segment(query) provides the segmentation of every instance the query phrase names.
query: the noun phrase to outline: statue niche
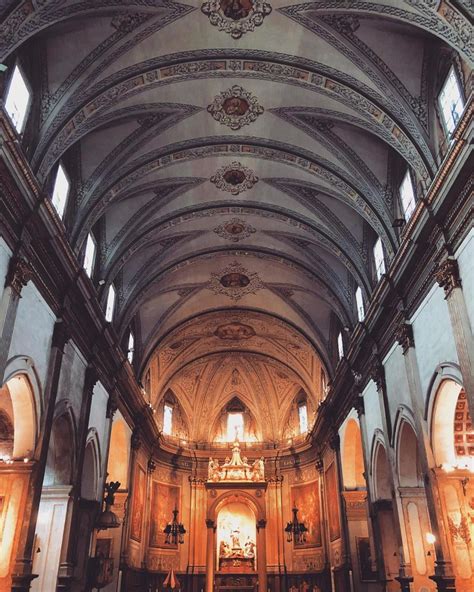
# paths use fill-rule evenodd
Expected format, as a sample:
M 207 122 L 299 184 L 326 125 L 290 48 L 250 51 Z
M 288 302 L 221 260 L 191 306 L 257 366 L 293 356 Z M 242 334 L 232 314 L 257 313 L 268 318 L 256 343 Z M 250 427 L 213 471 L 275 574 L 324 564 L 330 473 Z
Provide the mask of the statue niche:
M 223 507 L 219 513 L 217 522 L 218 538 L 218 570 L 224 573 L 250 573 L 256 571 L 256 519 L 251 509 L 245 504 L 241 502 L 231 502 Z

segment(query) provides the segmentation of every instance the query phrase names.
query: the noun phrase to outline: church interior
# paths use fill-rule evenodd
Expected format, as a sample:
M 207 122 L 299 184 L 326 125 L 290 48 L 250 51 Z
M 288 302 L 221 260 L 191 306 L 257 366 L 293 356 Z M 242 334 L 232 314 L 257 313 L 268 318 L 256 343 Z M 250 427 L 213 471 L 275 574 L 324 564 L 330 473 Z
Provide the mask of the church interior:
M 473 362 L 474 284 L 472 66 L 474 62 L 473 7 L 468 0 L 133 0 L 0 0 L 0 592 L 474 592 L 474 393 Z

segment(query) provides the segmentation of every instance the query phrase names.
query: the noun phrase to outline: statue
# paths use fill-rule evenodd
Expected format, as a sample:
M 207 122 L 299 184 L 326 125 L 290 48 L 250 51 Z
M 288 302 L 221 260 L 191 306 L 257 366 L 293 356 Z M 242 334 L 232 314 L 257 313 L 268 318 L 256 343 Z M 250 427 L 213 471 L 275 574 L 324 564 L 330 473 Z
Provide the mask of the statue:
M 231 554 L 231 550 L 227 542 L 225 541 L 221 541 L 219 549 L 219 557 L 222 558 L 226 558 L 230 556 Z
M 252 480 L 257 481 L 263 481 L 264 479 L 264 458 L 262 457 L 259 459 L 255 460 L 255 461 L 252 466 Z
M 237 550 L 241 550 L 240 537 L 240 531 L 238 527 L 237 527 L 231 532 L 232 550 L 233 552 Z
M 249 536 L 244 546 L 244 556 L 248 558 L 254 558 L 255 556 L 255 543 L 249 539 L 251 538 Z
M 208 469 L 208 479 L 212 481 L 216 481 L 219 479 L 220 475 L 220 470 L 219 463 L 216 461 L 211 457 L 209 460 Z
M 310 587 L 308 583 L 307 583 L 305 579 L 301 585 L 301 592 L 309 592 L 309 587 Z

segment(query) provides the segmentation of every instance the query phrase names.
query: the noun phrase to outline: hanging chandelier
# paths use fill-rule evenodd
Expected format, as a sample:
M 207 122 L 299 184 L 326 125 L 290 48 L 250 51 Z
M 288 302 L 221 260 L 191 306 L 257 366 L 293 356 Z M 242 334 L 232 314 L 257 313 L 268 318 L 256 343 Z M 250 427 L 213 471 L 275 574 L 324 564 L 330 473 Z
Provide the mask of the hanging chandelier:
M 166 536 L 165 543 L 175 545 L 184 543 L 184 535 L 186 531 L 182 523 L 178 523 L 177 517 L 179 512 L 176 507 L 173 512 L 173 518 L 172 522 L 168 523 L 163 532 Z
M 292 510 L 293 514 L 292 521 L 288 522 L 285 528 L 285 532 L 287 533 L 287 541 L 291 543 L 294 540 L 296 544 L 301 544 L 306 542 L 306 534 L 308 531 L 308 529 L 303 522 L 299 523 L 297 515 L 298 513 L 298 509 L 295 505 Z

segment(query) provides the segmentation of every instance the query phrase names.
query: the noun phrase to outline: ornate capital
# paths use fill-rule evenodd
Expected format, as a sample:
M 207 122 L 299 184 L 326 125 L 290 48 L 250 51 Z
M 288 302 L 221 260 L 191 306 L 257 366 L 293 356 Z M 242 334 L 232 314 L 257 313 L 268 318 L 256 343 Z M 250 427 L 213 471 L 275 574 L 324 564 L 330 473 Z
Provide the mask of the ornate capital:
M 112 392 L 110 395 L 107 403 L 106 416 L 108 419 L 112 419 L 118 408 L 118 397 L 116 393 Z
M 338 451 L 340 448 L 340 438 L 339 433 L 335 432 L 330 436 L 329 443 L 330 447 L 335 451 Z
M 385 377 L 384 368 L 380 361 L 376 358 L 373 358 L 371 362 L 370 371 L 370 376 L 376 385 L 378 391 L 382 390 L 384 383 Z
M 131 438 L 131 446 L 133 450 L 138 451 L 141 446 L 142 443 L 140 433 L 140 429 L 136 427 L 133 430 Z
M 98 374 L 96 369 L 91 363 L 86 369 L 84 384 L 84 392 L 87 398 L 88 396 L 92 396 L 93 391 L 94 387 L 97 382 L 98 378 Z
M 324 469 L 324 464 L 323 460 L 321 456 L 319 456 L 316 460 L 315 464 L 316 470 L 317 468 L 318 473 L 322 474 L 322 473 Z
M 353 405 L 356 410 L 359 417 L 359 418 L 363 415 L 365 414 L 365 407 L 364 400 L 363 396 L 359 393 L 358 393 L 354 396 L 353 401 Z
M 62 319 L 58 319 L 55 324 L 53 333 L 52 338 L 52 346 L 62 350 L 67 342 L 70 338 L 70 333 L 68 329 L 67 325 Z
M 32 276 L 32 270 L 28 262 L 22 257 L 15 256 L 10 259 L 9 268 L 6 280 L 6 286 L 10 286 L 16 293 L 19 297 L 21 294 L 22 288 L 27 285 Z
M 155 461 L 151 458 L 148 460 L 147 467 L 148 473 L 153 474 L 156 469 L 156 465 Z
M 206 526 L 208 529 L 212 529 L 211 528 L 215 530 L 216 526 L 214 521 L 211 519 L 206 519 Z
M 461 287 L 461 280 L 459 274 L 459 269 L 457 260 L 453 258 L 448 258 L 439 264 L 439 265 L 435 273 L 436 280 L 440 287 L 444 288 L 445 298 L 449 297 L 454 288 Z
M 403 321 L 395 331 L 395 337 L 398 342 L 402 348 L 404 355 L 410 347 L 414 347 L 414 341 L 413 330 L 412 325 L 404 321 Z
M 265 528 L 267 523 L 266 519 L 259 519 L 257 522 L 257 530 L 263 529 Z

